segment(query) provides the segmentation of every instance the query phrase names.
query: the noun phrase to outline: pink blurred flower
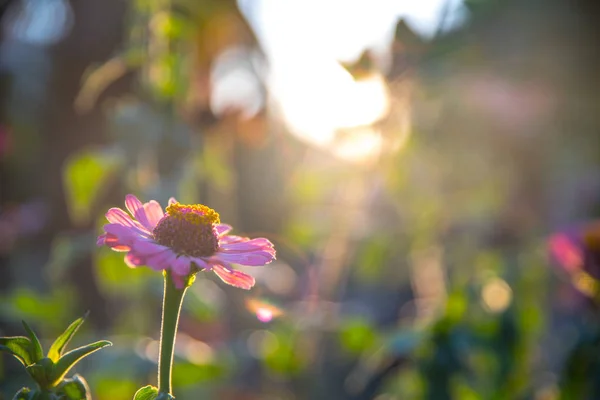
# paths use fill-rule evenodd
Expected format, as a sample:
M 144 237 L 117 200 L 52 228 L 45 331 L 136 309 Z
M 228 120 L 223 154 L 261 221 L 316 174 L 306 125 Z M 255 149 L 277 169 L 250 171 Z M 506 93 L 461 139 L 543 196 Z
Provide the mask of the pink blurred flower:
M 566 273 L 577 290 L 588 297 L 597 298 L 600 293 L 600 222 L 596 221 L 575 227 L 570 228 L 554 234 L 549 238 L 548 245 L 550 256 Z
M 588 274 L 595 279 L 600 279 L 600 222 L 597 221 L 580 226 L 570 228 L 554 234 L 549 239 L 548 244 L 550 255 L 567 273 L 571 274 L 582 271 Z
M 563 233 L 556 233 L 549 240 L 549 246 L 551 254 L 555 259 L 567 272 L 572 273 L 582 269 L 584 264 L 583 250 L 575 238 L 570 235 Z
M 185 278 L 198 270 L 207 270 L 212 271 L 227 284 L 244 289 L 251 289 L 255 282 L 253 277 L 233 268 L 232 263 L 250 266 L 261 266 L 269 263 L 275 259 L 275 251 L 271 242 L 264 238 L 250 238 L 226 234 L 233 228 L 228 225 L 220 223 L 219 214 L 205 205 L 181 205 L 172 197 L 165 213 L 159 203 L 153 200 L 143 204 L 134 195 L 126 195 L 125 205 L 131 216 L 120 208 L 111 208 L 106 214 L 109 224 L 104 225 L 104 233 L 98 237 L 97 244 L 109 246 L 114 251 L 126 252 L 125 263 L 131 267 L 146 265 L 155 270 L 170 270 L 176 286 L 181 289 L 185 284 Z

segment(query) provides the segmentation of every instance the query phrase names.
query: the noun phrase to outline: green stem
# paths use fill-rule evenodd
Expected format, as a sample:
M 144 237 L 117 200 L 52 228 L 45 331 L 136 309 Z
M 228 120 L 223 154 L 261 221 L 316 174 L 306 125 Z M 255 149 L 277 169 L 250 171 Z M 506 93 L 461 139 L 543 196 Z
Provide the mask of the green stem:
M 171 381 L 174 348 L 181 306 L 187 287 L 178 290 L 175 286 L 170 273 L 166 271 L 165 278 L 163 308 L 161 331 L 158 379 L 159 383 L 159 392 L 171 394 L 172 389 Z

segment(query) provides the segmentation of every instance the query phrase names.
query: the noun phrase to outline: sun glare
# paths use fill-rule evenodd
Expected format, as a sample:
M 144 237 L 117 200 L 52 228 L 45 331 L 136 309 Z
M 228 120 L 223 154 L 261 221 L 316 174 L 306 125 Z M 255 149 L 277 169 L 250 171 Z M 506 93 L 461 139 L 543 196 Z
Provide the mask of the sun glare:
M 285 73 L 273 76 L 272 88 L 280 111 L 291 132 L 307 142 L 319 146 L 328 146 L 333 143 L 338 130 L 348 128 L 371 125 L 385 116 L 389 108 L 389 103 L 387 87 L 382 78 L 376 75 L 363 80 L 356 80 L 338 63 L 332 59 L 321 59 L 318 64 L 314 59 L 309 67 L 297 66 L 297 72 L 305 76 L 303 80 L 293 79 L 289 75 L 295 72 L 288 68 Z
M 365 50 L 369 48 L 377 65 L 385 70 L 389 57 L 389 49 L 397 20 L 404 17 L 417 32 L 425 37 L 432 37 L 439 28 L 448 29 L 459 20 L 456 16 L 461 11 L 456 1 L 430 0 L 419 2 L 401 2 L 390 0 L 352 1 L 338 0 L 287 0 L 238 0 L 238 4 L 252 26 L 269 60 L 270 70 L 267 84 L 276 110 L 275 115 L 283 121 L 291 133 L 306 142 L 329 151 L 337 157 L 354 162 L 362 162 L 378 155 L 384 146 L 380 132 L 371 126 L 389 114 L 390 98 L 387 84 L 381 74 L 373 72 L 365 78 L 355 79 L 339 62 L 355 62 Z M 350 140 L 339 140 L 340 132 Z

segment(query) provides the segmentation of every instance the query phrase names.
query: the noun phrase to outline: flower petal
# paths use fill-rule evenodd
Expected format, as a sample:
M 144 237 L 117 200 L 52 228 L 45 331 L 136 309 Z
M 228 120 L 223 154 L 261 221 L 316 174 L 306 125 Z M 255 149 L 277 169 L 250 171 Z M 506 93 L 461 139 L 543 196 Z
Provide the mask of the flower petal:
M 251 289 L 255 283 L 255 279 L 251 276 L 244 273 L 240 271 L 217 264 L 215 264 L 212 269 L 222 281 L 229 285 L 247 290 Z
M 136 214 L 137 214 L 138 210 L 142 208 L 143 206 L 141 202 L 135 195 L 129 194 L 127 194 L 125 200 L 125 204 L 127 209 L 130 213 L 133 216 L 137 218 Z
M 133 250 L 141 255 L 146 256 L 162 252 L 170 249 L 166 246 L 161 245 L 152 241 L 146 241 L 140 240 L 133 244 Z
M 119 239 L 119 238 L 114 235 L 110 234 L 105 234 L 100 236 L 98 242 L 96 243 L 99 243 L 101 238 L 102 238 L 102 245 L 105 245 L 116 251 L 129 251 L 130 247 L 122 243 Z
M 105 245 L 105 242 L 107 234 L 106 233 L 98 236 L 96 244 L 97 246 L 101 246 Z
M 161 219 L 164 217 L 164 213 L 159 203 L 154 200 L 152 200 L 144 204 L 144 209 L 148 222 L 151 227 L 150 230 L 153 230 Z
M 176 259 L 172 262 L 171 267 L 171 271 L 172 269 L 173 273 L 178 275 L 185 276 L 189 274 L 190 273 L 191 265 L 191 260 L 189 257 L 185 256 L 179 256 L 181 257 L 176 257 Z
M 119 252 L 128 252 L 132 249 L 129 246 L 125 245 L 118 245 L 120 244 L 113 246 L 109 247 L 111 248 L 111 250 Z
M 208 262 L 201 258 L 197 257 L 193 257 L 189 259 L 196 264 L 197 268 L 204 270 L 207 269 L 211 269 L 212 267 Z
M 145 264 L 155 270 L 162 270 L 169 269 L 178 255 L 171 250 L 167 249 L 158 253 L 153 254 L 146 257 Z
M 184 288 L 185 284 L 184 280 L 184 276 L 181 276 L 175 273 L 172 273 L 171 276 L 174 284 L 176 288 L 180 290 Z
M 126 212 L 119 208 L 111 208 L 105 215 L 107 219 L 110 223 L 118 224 L 129 227 L 141 227 L 139 223 L 136 224 Z
M 224 235 L 230 231 L 232 230 L 232 226 L 231 226 L 227 224 L 217 224 L 215 227 L 215 229 L 217 233 L 218 236 Z
M 150 230 L 154 229 L 150 225 L 147 218 L 144 210 L 143 205 L 139 199 L 135 196 L 131 194 L 126 195 L 125 203 L 126 207 L 131 214 L 138 221 L 146 228 Z
M 275 250 L 273 248 L 273 244 L 268 240 L 264 238 L 257 238 L 252 240 L 233 242 L 235 243 L 225 243 L 220 245 L 220 248 L 223 252 L 230 253 L 246 252 L 259 250 L 263 250 L 275 254 Z
M 129 252 L 124 258 L 125 264 L 131 268 L 134 268 L 140 266 L 145 265 L 145 259 L 143 258 L 139 255 L 133 252 Z
M 219 243 L 222 244 L 227 244 L 240 242 L 244 242 L 250 240 L 248 237 L 245 237 L 233 235 L 224 235 L 220 237 L 219 238 Z
M 143 204 L 141 202 L 138 198 L 130 194 L 126 196 L 125 204 L 127 208 L 134 217 L 138 221 L 150 232 L 154 229 L 159 220 L 163 217 L 164 214 L 159 203 L 153 200 L 147 203 Z
M 104 244 L 109 247 L 119 246 L 120 244 L 118 237 L 115 236 L 110 234 L 106 234 Z
M 212 256 L 212 259 L 217 260 L 222 260 L 229 263 L 234 263 L 249 266 L 262 266 L 271 262 L 275 259 L 275 255 L 268 251 L 261 250 L 259 251 L 246 252 L 234 253 L 227 253 L 219 251 Z
M 168 205 L 174 204 L 179 202 L 173 197 L 171 197 L 168 201 Z
M 149 238 L 152 234 L 143 226 L 139 222 L 132 220 L 130 216 L 124 211 L 118 208 L 111 208 L 105 215 L 108 221 L 113 224 L 121 225 L 128 228 L 132 229 L 135 233 L 141 237 Z
M 135 241 L 140 240 L 146 240 L 150 237 L 148 234 L 135 227 L 129 227 L 119 224 L 111 223 L 103 226 L 104 230 L 107 234 L 105 238 L 105 244 L 107 244 L 111 236 L 117 238 L 120 243 L 127 245 L 132 245 Z

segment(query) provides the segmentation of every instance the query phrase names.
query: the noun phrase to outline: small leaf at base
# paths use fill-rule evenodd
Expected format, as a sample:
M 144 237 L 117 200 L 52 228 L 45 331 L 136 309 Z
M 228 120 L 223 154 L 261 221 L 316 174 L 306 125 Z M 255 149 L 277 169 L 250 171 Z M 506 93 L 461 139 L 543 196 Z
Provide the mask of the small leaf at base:
M 158 388 L 157 388 L 153 386 L 149 385 L 139 389 L 135 394 L 133 400 L 155 400 L 157 397 L 159 393 L 158 392 Z

